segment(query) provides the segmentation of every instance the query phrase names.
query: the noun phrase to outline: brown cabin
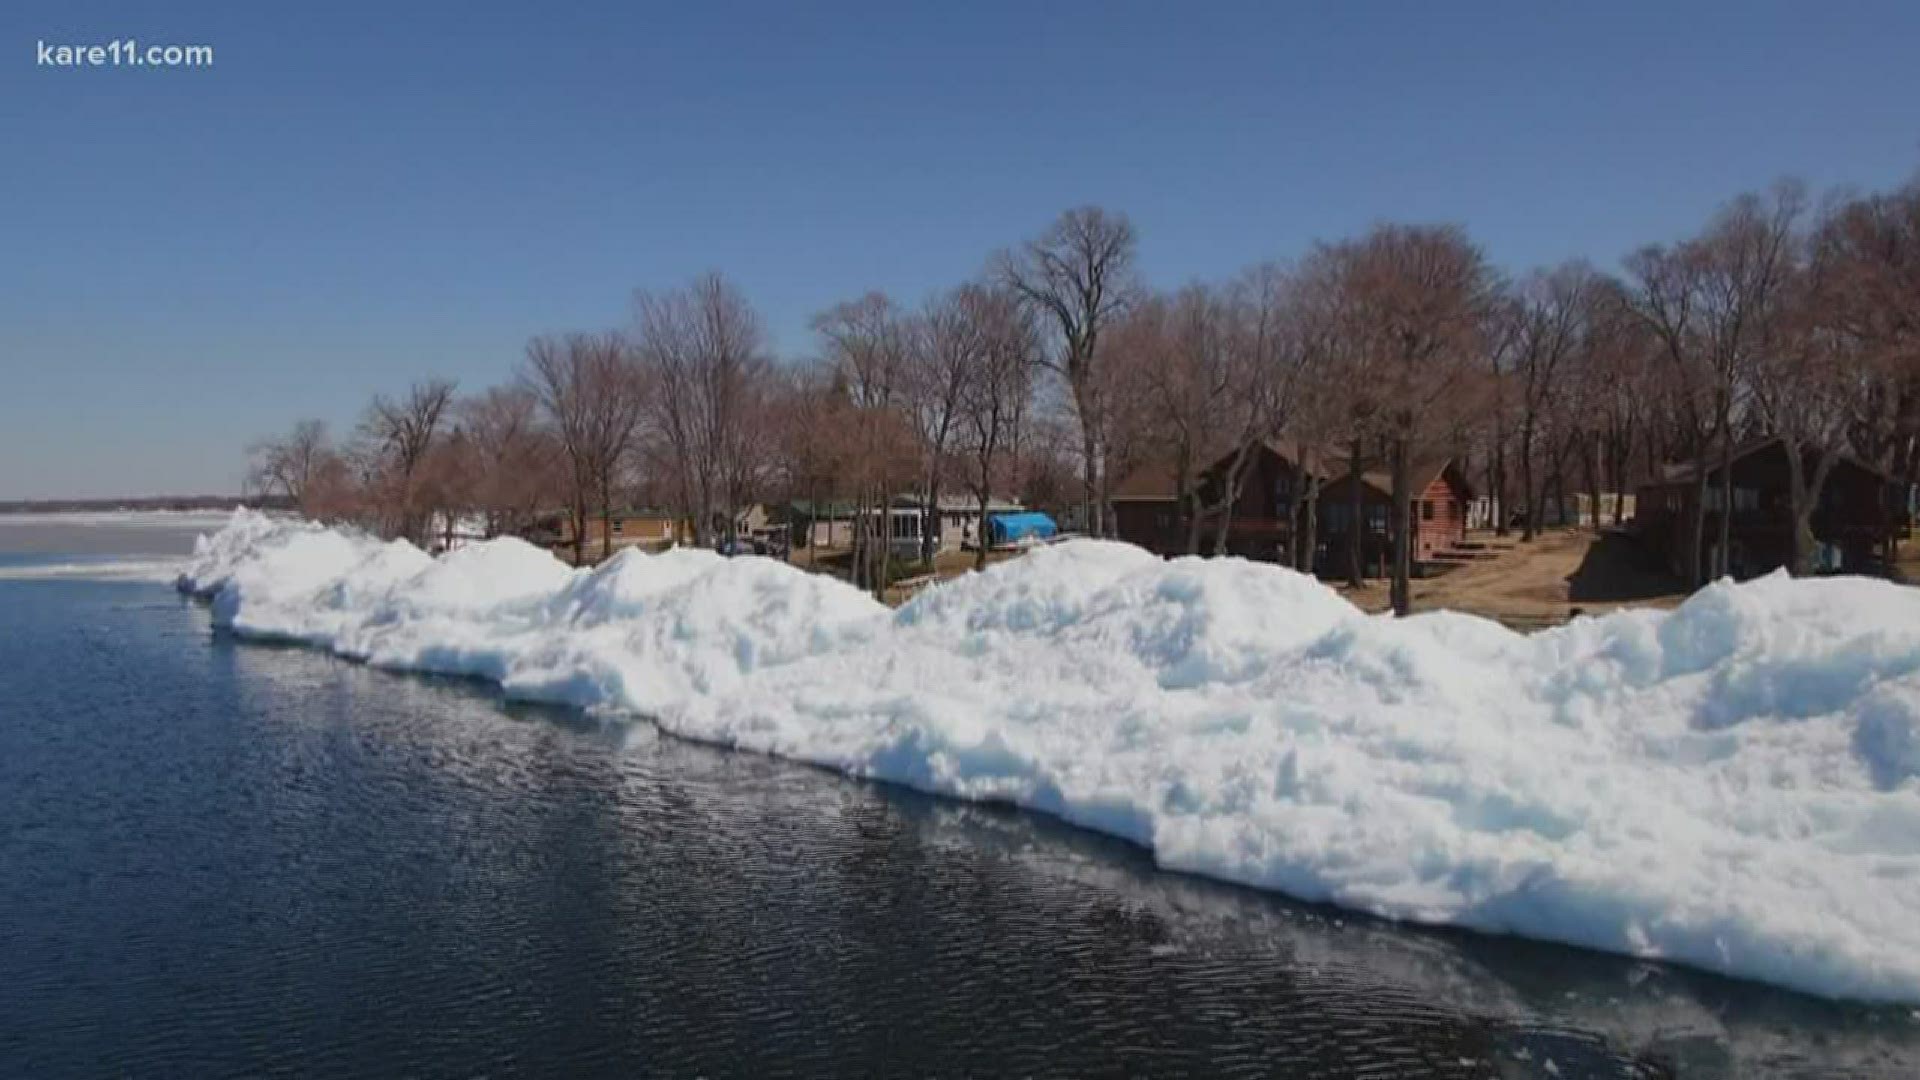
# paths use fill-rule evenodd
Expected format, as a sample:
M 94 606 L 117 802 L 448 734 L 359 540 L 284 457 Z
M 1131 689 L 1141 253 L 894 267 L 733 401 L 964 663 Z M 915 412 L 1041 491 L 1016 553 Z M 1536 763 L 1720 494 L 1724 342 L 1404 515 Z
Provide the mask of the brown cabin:
M 1254 456 L 1243 472 L 1232 512 L 1226 523 L 1228 553 L 1266 561 L 1287 561 L 1297 526 L 1297 504 L 1311 486 L 1297 447 L 1281 440 L 1266 440 L 1254 448 Z M 1188 551 L 1188 522 L 1178 503 L 1178 472 L 1170 465 L 1156 464 L 1134 471 L 1111 494 L 1118 537 L 1165 556 Z M 1466 536 L 1466 507 L 1472 495 L 1462 472 L 1450 459 L 1440 458 L 1413 466 L 1413 560 L 1418 567 L 1451 549 Z M 1321 468 L 1313 565 L 1318 573 L 1332 575 L 1346 571 L 1352 523 L 1351 491 L 1343 459 L 1328 457 Z M 1373 574 L 1384 574 L 1391 548 L 1387 525 L 1391 500 L 1391 479 L 1384 471 L 1365 471 L 1359 479 L 1363 526 L 1362 561 Z M 1198 480 L 1206 504 L 1217 505 L 1232 460 L 1229 454 L 1202 471 Z M 1199 551 L 1210 554 L 1218 541 L 1221 514 L 1201 520 Z
M 648 550 L 659 550 L 692 539 L 691 523 L 663 510 L 641 509 L 615 509 L 609 516 L 608 523 L 612 549 L 635 546 Z M 550 512 L 540 517 L 524 536 L 529 541 L 552 548 L 568 548 L 573 542 L 571 514 L 564 512 Z M 588 514 L 585 539 L 589 549 L 597 549 L 601 541 L 603 524 L 601 515 L 596 511 Z
M 1792 522 L 1787 441 L 1779 437 L 1764 437 L 1732 449 L 1732 509 L 1727 553 L 1717 551 L 1723 500 L 1722 465 L 1716 460 L 1707 467 L 1704 525 L 1700 539 L 1701 565 L 1711 574 L 1747 579 L 1789 564 Z M 1905 524 L 1899 485 L 1878 469 L 1843 454 L 1831 466 L 1811 519 L 1817 567 L 1826 572 L 1864 572 L 1883 562 L 1890 538 Z M 1699 463 L 1691 462 L 1665 465 L 1657 477 L 1638 489 L 1632 528 L 1652 557 L 1677 575 L 1685 572 L 1686 542 L 1699 492 Z M 1804 474 L 1810 479 L 1818 463 L 1815 452 L 1802 448 Z

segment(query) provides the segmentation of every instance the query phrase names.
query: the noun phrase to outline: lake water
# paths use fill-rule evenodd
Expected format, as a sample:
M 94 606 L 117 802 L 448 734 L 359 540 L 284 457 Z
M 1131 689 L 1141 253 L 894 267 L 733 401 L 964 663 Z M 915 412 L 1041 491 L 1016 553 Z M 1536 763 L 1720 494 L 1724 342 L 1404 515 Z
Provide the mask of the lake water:
M 946 802 L 789 763 L 676 741 L 643 724 L 598 723 L 564 711 L 507 706 L 475 684 L 386 674 L 305 650 L 238 643 L 210 632 L 206 611 L 165 584 L 166 560 L 186 551 L 197 519 L 0 519 L 0 1076 L 365 1076 L 1178 1075 L 1723 1077 L 1920 1076 L 1920 1020 L 1910 1008 L 1843 1006 L 1702 974 L 1530 942 L 1407 928 L 1158 870 L 1137 850 L 1023 812 Z

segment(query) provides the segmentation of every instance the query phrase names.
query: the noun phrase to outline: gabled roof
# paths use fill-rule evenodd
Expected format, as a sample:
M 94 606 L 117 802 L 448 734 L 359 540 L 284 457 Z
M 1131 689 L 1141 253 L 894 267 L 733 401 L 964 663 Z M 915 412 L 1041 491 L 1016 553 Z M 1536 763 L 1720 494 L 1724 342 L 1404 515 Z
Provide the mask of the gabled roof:
M 1149 462 L 1136 468 L 1124 477 L 1108 495 L 1111 502 L 1173 502 L 1178 496 L 1178 481 L 1177 470 L 1170 462 Z
M 1171 502 L 1177 499 L 1179 473 L 1171 462 L 1160 461 L 1146 464 L 1129 473 L 1115 488 L 1109 497 L 1112 502 Z M 1451 456 L 1439 456 L 1414 463 L 1410 470 L 1411 486 L 1417 495 L 1454 463 Z M 1315 471 L 1323 482 L 1330 484 L 1344 481 L 1348 474 L 1347 456 L 1331 451 L 1316 455 Z M 1297 468 L 1301 468 L 1303 445 L 1292 439 L 1262 439 L 1260 445 Z M 1391 496 L 1392 480 L 1390 470 L 1375 467 L 1361 471 L 1361 483 L 1384 498 Z M 1233 455 L 1229 452 L 1207 466 L 1204 472 L 1219 468 Z M 1461 487 L 1468 487 L 1462 475 Z
M 1663 463 L 1654 482 L 1660 485 L 1677 485 L 1695 482 L 1699 475 L 1700 462 L 1696 460 Z M 1767 435 L 1749 439 L 1734 446 L 1728 456 L 1734 464 L 1760 452 L 1785 443 L 1785 437 L 1777 435 Z M 1886 471 L 1848 454 L 1836 454 L 1835 460 L 1867 472 L 1883 480 L 1890 479 Z M 1711 460 L 1706 465 L 1709 479 L 1719 473 L 1723 456 L 1715 451 L 1709 455 Z

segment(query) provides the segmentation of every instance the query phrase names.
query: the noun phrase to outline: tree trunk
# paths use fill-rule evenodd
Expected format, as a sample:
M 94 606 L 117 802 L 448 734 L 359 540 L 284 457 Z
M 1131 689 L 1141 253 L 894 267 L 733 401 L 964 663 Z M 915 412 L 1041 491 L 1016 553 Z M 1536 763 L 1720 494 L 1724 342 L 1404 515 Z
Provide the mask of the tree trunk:
M 588 525 L 586 506 L 585 484 L 577 481 L 575 486 L 576 490 L 571 509 L 571 523 L 573 536 L 574 562 L 575 567 L 584 565 L 584 552 L 585 536 Z
M 1589 504 L 1590 521 L 1581 523 L 1591 525 L 1595 532 L 1599 531 L 1602 524 L 1600 470 L 1599 465 L 1598 433 L 1587 434 L 1582 440 L 1583 461 Z
M 1184 553 L 1191 556 L 1199 554 L 1201 545 L 1204 514 L 1201 496 L 1197 490 L 1189 490 L 1185 499 L 1187 507 L 1186 518 L 1186 539 L 1184 543 Z
M 1105 536 L 1097 462 L 1097 439 L 1091 422 L 1087 420 L 1083 405 L 1082 421 L 1083 477 L 1084 484 L 1083 509 L 1089 535 L 1099 539 Z
M 1297 496 L 1286 509 L 1287 533 L 1287 545 L 1282 562 L 1288 567 L 1298 570 L 1302 559 L 1301 536 L 1305 506 Z
M 1486 492 L 1487 519 L 1482 526 L 1494 527 L 1497 535 L 1499 529 L 1493 524 L 1498 515 L 1497 488 L 1495 462 L 1494 454 L 1489 454 L 1486 465 L 1484 492 Z
M 989 542 L 988 523 L 989 490 L 984 484 L 978 494 L 978 514 L 975 532 L 976 547 L 974 565 L 975 571 L 982 571 L 986 568 Z
M 1392 493 L 1390 529 L 1392 545 L 1392 559 L 1390 593 L 1393 612 L 1397 617 L 1411 614 L 1410 578 L 1411 562 L 1411 504 L 1409 448 L 1405 434 L 1394 437 L 1391 445 Z
M 1729 417 L 1722 420 L 1721 461 L 1721 476 L 1722 503 L 1719 521 L 1717 550 L 1718 554 L 1717 576 L 1723 576 L 1731 573 L 1730 556 L 1730 539 L 1733 504 L 1732 449 L 1733 436 Z
M 610 481 L 603 480 L 600 493 L 601 515 L 601 536 L 602 546 L 600 561 L 606 560 L 612 554 L 611 537 L 611 504 Z
M 1917 474 L 1920 474 L 1920 440 L 1910 440 L 1901 457 L 1896 474 L 1898 479 L 1897 504 L 1891 516 L 1889 534 L 1886 543 L 1885 559 L 1888 565 L 1895 563 L 1898 557 L 1898 546 L 1904 530 L 1910 526 L 1907 516 L 1908 509 Z
M 1504 497 L 1506 476 L 1505 443 L 1499 422 L 1496 416 L 1495 440 L 1490 462 L 1489 505 L 1493 520 L 1494 534 L 1500 538 L 1509 535 L 1508 516 Z
M 1363 560 L 1364 551 L 1362 539 L 1363 513 L 1361 480 L 1363 439 L 1356 435 L 1351 439 L 1348 476 L 1348 492 L 1350 516 L 1348 534 L 1348 584 L 1351 588 L 1358 589 L 1364 586 L 1365 572 Z
M 1237 452 L 1227 471 L 1218 527 L 1215 537 L 1214 554 L 1222 557 L 1228 553 L 1228 539 L 1239 492 L 1244 482 L 1246 466 L 1252 459 L 1252 442 L 1245 442 Z
M 1613 510 L 1613 524 L 1616 529 L 1622 527 L 1624 522 L 1624 500 L 1627 493 L 1626 477 L 1631 446 L 1630 436 L 1611 440 L 1608 449 L 1608 470 L 1616 498 Z
M 1706 456 L 1704 452 L 1697 463 L 1691 523 L 1687 531 L 1687 555 L 1685 567 L 1686 579 L 1691 589 L 1698 589 L 1704 585 L 1702 549 L 1706 539 L 1705 532 L 1706 496 L 1708 489 L 1708 473 Z
M 1555 509 L 1555 520 L 1560 527 L 1565 527 L 1570 516 L 1568 509 L 1568 490 L 1565 460 L 1563 456 L 1557 460 L 1549 478 L 1554 497 L 1552 504 Z
M 1300 555 L 1295 568 L 1310 574 L 1316 571 L 1315 558 L 1317 551 L 1317 507 L 1321 485 L 1321 477 L 1315 476 L 1308 479 L 1308 492 L 1302 515 L 1304 523 L 1299 533 Z
M 1541 494 L 1535 487 L 1534 452 L 1534 431 L 1530 422 L 1521 428 L 1519 452 L 1524 505 L 1522 540 L 1529 542 L 1535 538 L 1539 524 L 1538 519 L 1538 508 Z
M 1811 528 L 1812 507 L 1806 481 L 1804 463 L 1794 447 L 1786 447 L 1790 525 L 1789 534 L 1789 553 L 1787 567 L 1790 574 L 1797 577 L 1810 575 L 1813 569 L 1813 551 L 1814 541 Z
M 1789 571 L 1794 576 L 1810 576 L 1816 569 L 1814 558 L 1818 541 L 1813 531 L 1811 521 L 1836 456 L 1825 448 L 1819 450 L 1812 478 L 1806 477 L 1804 463 L 1794 450 L 1788 450 L 1788 466 L 1791 521 Z
M 920 551 L 923 562 L 931 563 L 938 551 L 943 535 L 943 521 L 938 509 L 939 495 L 938 469 L 931 469 L 928 474 L 926 486 L 926 496 L 922 511 Z
M 887 496 L 883 487 L 880 499 L 882 527 L 880 541 L 877 547 L 878 571 L 875 577 L 874 596 L 884 603 L 892 567 L 891 554 L 892 550 L 891 535 L 892 525 L 891 498 Z

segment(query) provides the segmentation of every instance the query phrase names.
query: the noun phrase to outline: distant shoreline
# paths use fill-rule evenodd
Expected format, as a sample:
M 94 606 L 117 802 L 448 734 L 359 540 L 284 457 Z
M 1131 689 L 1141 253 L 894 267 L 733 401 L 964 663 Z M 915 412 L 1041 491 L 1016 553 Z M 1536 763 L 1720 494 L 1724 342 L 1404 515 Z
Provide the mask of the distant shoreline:
M 152 511 L 193 511 L 226 510 L 242 505 L 255 509 L 285 509 L 287 499 L 235 496 L 195 495 L 191 496 L 158 496 L 129 498 L 0 500 L 0 515 L 17 514 L 36 514 L 70 512 Z

